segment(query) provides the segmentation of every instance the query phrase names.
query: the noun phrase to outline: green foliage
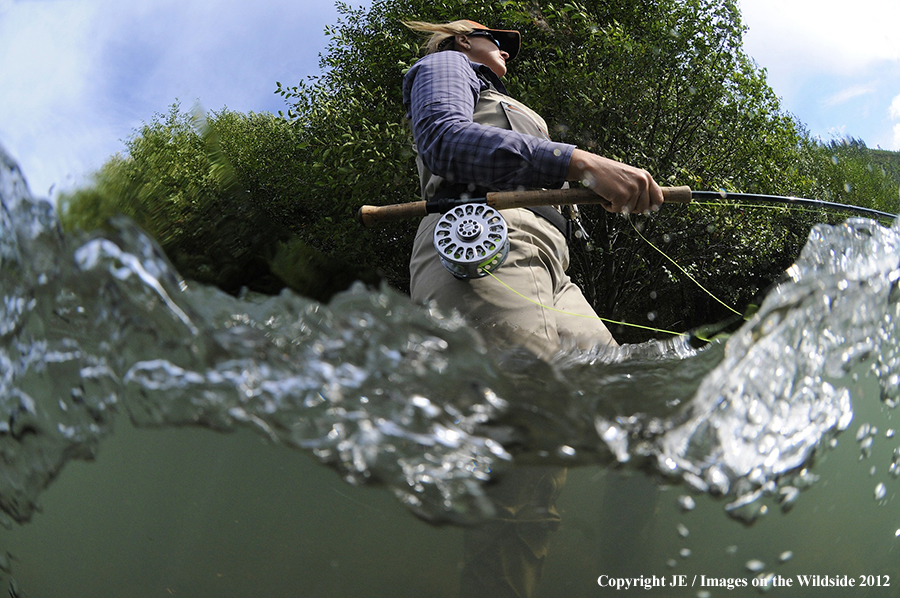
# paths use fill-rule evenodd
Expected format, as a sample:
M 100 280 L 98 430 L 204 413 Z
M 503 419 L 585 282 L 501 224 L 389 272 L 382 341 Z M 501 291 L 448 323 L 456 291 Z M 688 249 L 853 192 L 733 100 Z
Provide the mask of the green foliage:
M 802 142 L 804 174 L 810 180 L 811 196 L 835 202 L 872 208 L 891 213 L 900 213 L 900 155 L 893 152 L 875 151 L 868 149 L 863 141 L 855 139 L 834 140 L 828 143 L 823 143 L 806 138 Z
M 152 122 L 144 125 L 127 143 L 128 155 L 112 157 L 95 176 L 93 186 L 60 198 L 62 224 L 69 229 L 81 228 L 89 230 L 103 226 L 108 218 L 118 213 L 131 217 L 159 242 L 177 268 L 186 276 L 234 292 L 245 286 L 264 291 L 278 290 L 282 285 L 272 277 L 263 257 L 273 238 L 286 234 L 268 216 L 268 211 L 260 208 L 261 195 L 255 195 L 238 179 L 230 162 L 225 157 L 220 140 L 238 134 L 246 139 L 266 128 L 265 117 L 240 117 L 246 127 L 239 132 L 224 126 L 218 131 L 215 121 L 206 124 L 201 116 L 182 113 L 175 104 L 166 115 L 157 114 Z M 222 112 L 221 119 L 228 124 L 230 115 Z
M 464 18 L 522 31 L 524 47 L 505 78 L 511 93 L 544 115 L 555 138 L 647 169 L 663 184 L 689 184 L 694 188 L 811 197 L 899 212 L 900 162 L 894 153 L 870 150 L 858 140 L 819 143 L 782 110 L 762 71 L 742 51 L 742 26 L 736 0 L 469 0 L 465 3 L 416 0 L 374 0 L 367 10 L 338 3 L 341 19 L 326 31 L 331 39 L 321 58 L 322 74 L 291 86 L 277 82 L 275 92 L 286 101 L 286 113 L 245 115 L 225 110 L 202 117 L 181 113 L 177 105 L 137 131 L 128 141 L 126 155 L 113 157 L 97 174 L 92 187 L 63 198 L 63 221 L 69 228 L 95 228 L 116 212 L 126 213 L 158 239 L 182 274 L 235 292 L 242 286 L 274 293 L 285 285 L 323 301 L 355 278 L 375 283 L 379 276 L 398 289 L 408 290 L 408 260 L 416 223 L 403 221 L 370 231 L 355 224 L 355 214 L 361 204 L 393 204 L 417 199 L 419 190 L 411 137 L 401 102 L 402 76 L 417 58 L 420 39 L 400 23 L 409 19 L 439 22 Z M 669 207 L 651 218 L 635 218 L 644 235 L 723 300 L 741 311 L 793 261 L 814 222 L 844 217 L 839 214 L 730 205 Z M 686 330 L 729 314 L 635 232 L 630 222 L 591 205 L 582 210 L 593 242 L 573 245 L 571 273 L 602 316 L 659 327 Z M 619 339 L 636 342 L 647 335 L 616 330 Z

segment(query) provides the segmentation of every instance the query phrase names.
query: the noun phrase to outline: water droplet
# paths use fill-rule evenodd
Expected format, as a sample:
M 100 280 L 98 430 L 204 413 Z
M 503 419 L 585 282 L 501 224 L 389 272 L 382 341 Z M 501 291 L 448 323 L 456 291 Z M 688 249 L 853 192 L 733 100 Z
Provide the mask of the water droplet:
M 757 559 L 752 559 L 747 561 L 745 565 L 746 569 L 751 572 L 756 573 L 760 572 L 766 566 L 763 562 Z
M 680 523 L 677 526 L 677 531 L 680 536 L 684 538 L 688 537 L 690 532 L 686 526 Z
M 895 433 L 895 430 L 891 428 L 891 429 L 886 430 L 885 435 L 886 438 L 890 438 L 894 437 Z
M 675 568 L 677 565 L 677 561 L 674 559 L 671 559 L 667 560 L 667 566 L 671 568 Z
M 778 560 L 781 564 L 793 558 L 793 552 L 789 550 L 783 552 L 779 555 Z
M 691 555 L 691 550 L 687 548 L 682 548 L 679 553 L 682 558 L 689 558 Z
M 880 501 L 885 498 L 887 492 L 886 487 L 884 483 L 879 483 L 876 487 L 874 493 L 875 499 Z

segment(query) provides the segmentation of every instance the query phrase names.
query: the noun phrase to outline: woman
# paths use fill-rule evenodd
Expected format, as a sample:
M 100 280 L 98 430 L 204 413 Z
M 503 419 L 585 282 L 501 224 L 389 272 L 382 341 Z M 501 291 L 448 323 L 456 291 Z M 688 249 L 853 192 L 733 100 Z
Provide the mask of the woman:
M 444 24 L 407 22 L 408 28 L 432 34 L 425 45 L 426 55 L 414 64 L 403 80 L 403 96 L 415 139 L 422 194 L 426 200 L 437 195 L 483 197 L 486 191 L 528 188 L 561 188 L 568 180 L 582 181 L 606 200 L 603 207 L 612 212 L 646 212 L 658 209 L 663 200 L 660 188 L 645 171 L 549 139 L 545 121 L 525 105 L 508 96 L 501 79 L 506 73 L 506 63 L 519 52 L 520 36 L 517 31 L 493 30 L 473 21 L 463 20 Z M 565 271 L 568 265 L 566 223 L 559 211 L 518 209 L 502 212 L 509 228 L 510 250 L 505 264 L 491 277 L 460 281 L 444 268 L 431 242 L 438 214 L 424 218 L 418 230 L 411 262 L 411 293 L 414 300 L 422 302 L 434 301 L 441 307 L 459 310 L 486 333 L 490 341 L 521 345 L 544 357 L 554 354 L 563 343 L 586 347 L 616 343 Z M 505 285 L 536 302 L 528 301 Z
M 605 209 L 614 212 L 645 212 L 658 209 L 663 200 L 660 189 L 647 172 L 550 140 L 544 120 L 526 106 L 508 96 L 501 79 L 506 73 L 506 63 L 518 54 L 521 38 L 517 31 L 493 30 L 473 21 L 464 20 L 441 24 L 407 22 L 410 29 L 431 34 L 426 44 L 426 55 L 415 63 L 404 78 L 403 94 L 414 136 L 423 198 L 442 197 L 483 197 L 486 191 L 525 188 L 559 188 L 569 180 L 582 181 L 606 200 Z M 560 212 L 552 208 L 504 210 L 510 242 L 508 258 L 492 277 L 459 280 L 443 266 L 431 240 L 439 215 L 425 217 L 418 228 L 410 266 L 412 299 L 459 311 L 482 332 L 492 346 L 522 346 L 545 358 L 571 342 L 586 348 L 616 343 L 565 271 L 568 264 L 567 222 Z M 549 534 L 560 522 L 554 504 L 565 477 L 563 468 L 517 468 L 488 489 L 498 517 L 466 533 L 460 596 L 490 596 L 494 598 L 530 596 L 534 593 L 548 548 Z

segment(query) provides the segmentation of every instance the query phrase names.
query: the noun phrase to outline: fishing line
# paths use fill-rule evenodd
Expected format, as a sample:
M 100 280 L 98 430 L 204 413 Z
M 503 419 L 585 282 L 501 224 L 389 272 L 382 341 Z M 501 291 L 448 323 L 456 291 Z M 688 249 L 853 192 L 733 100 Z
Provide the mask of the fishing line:
M 679 270 L 693 282 L 702 290 L 712 298 L 732 312 L 738 315 L 744 315 L 724 302 L 711 292 L 698 281 L 685 269 L 658 247 L 646 238 L 637 227 L 630 215 L 625 215 L 634 230 L 646 243 L 669 261 Z
M 513 288 L 499 278 L 492 272 L 486 271 L 486 274 L 510 291 L 529 302 L 547 310 L 571 316 L 589 319 L 597 319 L 607 323 L 639 328 L 646 330 L 678 336 L 684 334 L 677 332 L 630 323 L 617 321 L 600 317 L 595 315 L 588 315 L 575 313 L 562 310 L 548 306 L 525 295 Z

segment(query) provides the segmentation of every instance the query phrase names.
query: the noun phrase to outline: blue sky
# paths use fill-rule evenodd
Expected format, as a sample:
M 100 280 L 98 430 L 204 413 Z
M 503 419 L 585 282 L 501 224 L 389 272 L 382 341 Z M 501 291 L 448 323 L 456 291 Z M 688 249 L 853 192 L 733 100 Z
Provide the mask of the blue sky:
M 326 49 L 325 26 L 335 22 L 337 13 L 331 0 L 25 0 L 0 0 L 0 142 L 19 162 L 35 196 L 50 196 L 81 184 L 113 154 L 121 150 L 132 131 L 178 100 L 186 110 L 196 104 L 207 110 L 230 109 L 243 112 L 276 112 L 285 106 L 274 92 L 276 80 L 291 84 L 318 72 L 318 54 Z M 824 140 L 846 136 L 861 137 L 871 147 L 900 150 L 900 0 L 739 0 L 748 30 L 744 48 L 768 72 L 769 82 L 788 110 Z
M 900 151 L 900 0 L 739 0 L 744 22 L 749 28 L 744 40 L 744 48 L 768 74 L 769 83 L 782 100 L 784 109 L 806 124 L 812 134 L 826 140 L 848 136 L 862 138 L 869 147 Z

